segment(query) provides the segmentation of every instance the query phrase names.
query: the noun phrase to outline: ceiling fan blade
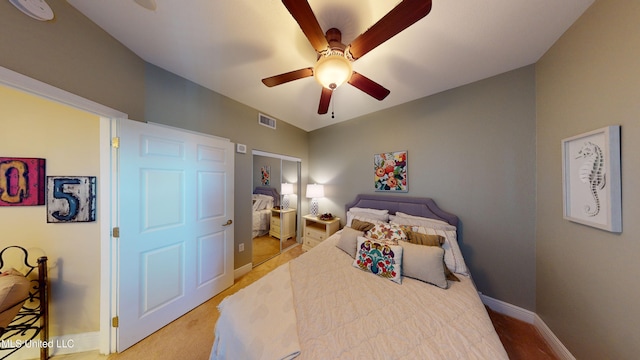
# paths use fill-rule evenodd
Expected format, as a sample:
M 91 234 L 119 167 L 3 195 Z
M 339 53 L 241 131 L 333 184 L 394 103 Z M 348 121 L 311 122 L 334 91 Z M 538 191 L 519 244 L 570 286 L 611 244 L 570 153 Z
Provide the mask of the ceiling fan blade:
M 310 6 L 306 0 L 282 0 L 283 3 L 300 27 L 314 49 L 318 52 L 326 50 L 329 45 L 324 33 L 317 20 Z
M 368 78 L 354 71 L 351 77 L 348 81 L 348 83 L 364 92 L 378 100 L 382 100 L 391 93 L 390 91 L 379 84 Z
M 332 94 L 333 91 L 324 87 L 322 87 L 322 91 L 319 104 L 318 110 L 318 114 L 326 114 L 328 111 Z
M 305 68 L 281 74 L 266 78 L 262 79 L 262 81 L 266 86 L 271 87 L 302 78 L 313 76 L 313 68 L 309 67 L 310 68 Z
M 394 8 L 370 28 L 356 38 L 350 45 L 349 51 L 354 60 L 359 58 L 399 33 L 427 15 L 431 11 L 432 5 L 432 0 L 404 0 Z

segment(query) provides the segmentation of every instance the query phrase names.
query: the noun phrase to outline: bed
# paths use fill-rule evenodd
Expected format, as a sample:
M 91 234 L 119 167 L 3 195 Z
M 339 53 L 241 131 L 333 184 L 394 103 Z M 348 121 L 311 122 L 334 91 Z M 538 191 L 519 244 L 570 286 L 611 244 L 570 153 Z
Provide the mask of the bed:
M 48 289 L 47 256 L 40 256 L 34 263 L 30 263 L 29 253 L 25 248 L 18 246 L 10 246 L 0 250 L 0 359 L 8 359 L 16 352 L 25 346 L 40 348 L 40 359 L 45 360 L 49 358 L 48 348 L 50 348 L 48 334 Z
M 280 195 L 275 188 L 263 186 L 259 186 L 254 189 L 252 196 L 253 205 L 252 206 L 252 238 L 268 234 L 270 229 L 271 211 L 272 208 L 280 205 Z
M 259 280 L 223 300 L 218 307 L 220 314 L 215 330 L 215 338 L 210 359 L 446 359 L 509 359 L 476 290 L 457 243 L 457 216 L 441 210 L 432 199 L 364 194 L 345 206 L 347 226 L 306 253 L 277 268 Z

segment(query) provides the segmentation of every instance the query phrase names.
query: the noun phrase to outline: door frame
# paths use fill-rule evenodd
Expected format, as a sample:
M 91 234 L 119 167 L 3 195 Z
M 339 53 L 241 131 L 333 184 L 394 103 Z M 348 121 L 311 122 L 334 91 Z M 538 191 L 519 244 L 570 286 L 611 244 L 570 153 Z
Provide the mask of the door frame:
M 99 136 L 100 150 L 100 184 L 98 218 L 100 222 L 100 247 L 101 251 L 100 282 L 100 312 L 99 319 L 100 327 L 97 346 L 100 354 L 109 354 L 115 350 L 115 328 L 111 328 L 111 319 L 113 312 L 115 288 L 114 278 L 111 272 L 113 257 L 113 249 L 111 235 L 112 207 L 111 178 L 113 174 L 111 160 L 111 122 L 118 118 L 128 119 L 128 114 L 122 112 L 71 93 L 14 71 L 0 66 L 0 84 L 37 96 L 47 99 L 100 116 L 100 132 Z

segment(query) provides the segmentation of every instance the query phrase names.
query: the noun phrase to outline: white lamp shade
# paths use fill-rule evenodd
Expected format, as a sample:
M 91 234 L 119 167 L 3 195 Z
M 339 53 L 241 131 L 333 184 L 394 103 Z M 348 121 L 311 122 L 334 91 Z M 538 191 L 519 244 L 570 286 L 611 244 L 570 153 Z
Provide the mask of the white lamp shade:
M 324 87 L 332 90 L 338 87 L 348 81 L 352 74 L 352 69 L 351 62 L 342 55 L 333 54 L 322 58 L 317 63 L 314 70 L 314 75 L 317 81 Z
M 307 186 L 306 193 L 306 197 L 309 198 L 320 198 L 324 197 L 324 189 L 323 185 L 313 184 L 308 184 Z
M 282 183 L 281 186 L 281 194 L 284 195 L 290 195 L 294 193 L 293 190 L 293 184 L 291 183 Z

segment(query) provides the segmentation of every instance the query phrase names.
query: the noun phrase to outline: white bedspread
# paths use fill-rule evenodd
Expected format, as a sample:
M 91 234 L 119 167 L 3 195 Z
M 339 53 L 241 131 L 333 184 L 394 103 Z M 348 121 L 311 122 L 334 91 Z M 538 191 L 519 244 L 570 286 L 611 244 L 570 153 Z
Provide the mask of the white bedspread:
M 292 358 L 299 354 L 299 359 L 509 359 L 471 280 L 461 275 L 461 283 L 455 282 L 446 290 L 405 277 L 401 285 L 352 267 L 353 259 L 335 246 L 339 232 L 310 251 L 273 271 L 262 279 L 223 301 L 219 307 L 222 312 L 216 328 L 216 338 L 210 359 L 269 359 Z
M 459 275 L 461 283 L 453 282 L 447 290 L 405 277 L 399 284 L 352 267 L 352 257 L 335 247 L 339 235 L 334 235 L 309 252 L 290 262 L 301 352 L 300 359 L 509 359 L 470 278 Z
M 300 351 L 296 326 L 296 320 L 288 264 L 284 264 L 266 275 L 259 281 L 252 284 L 223 300 L 218 307 L 221 313 L 215 329 L 215 342 L 209 359 L 291 359 L 296 357 Z

